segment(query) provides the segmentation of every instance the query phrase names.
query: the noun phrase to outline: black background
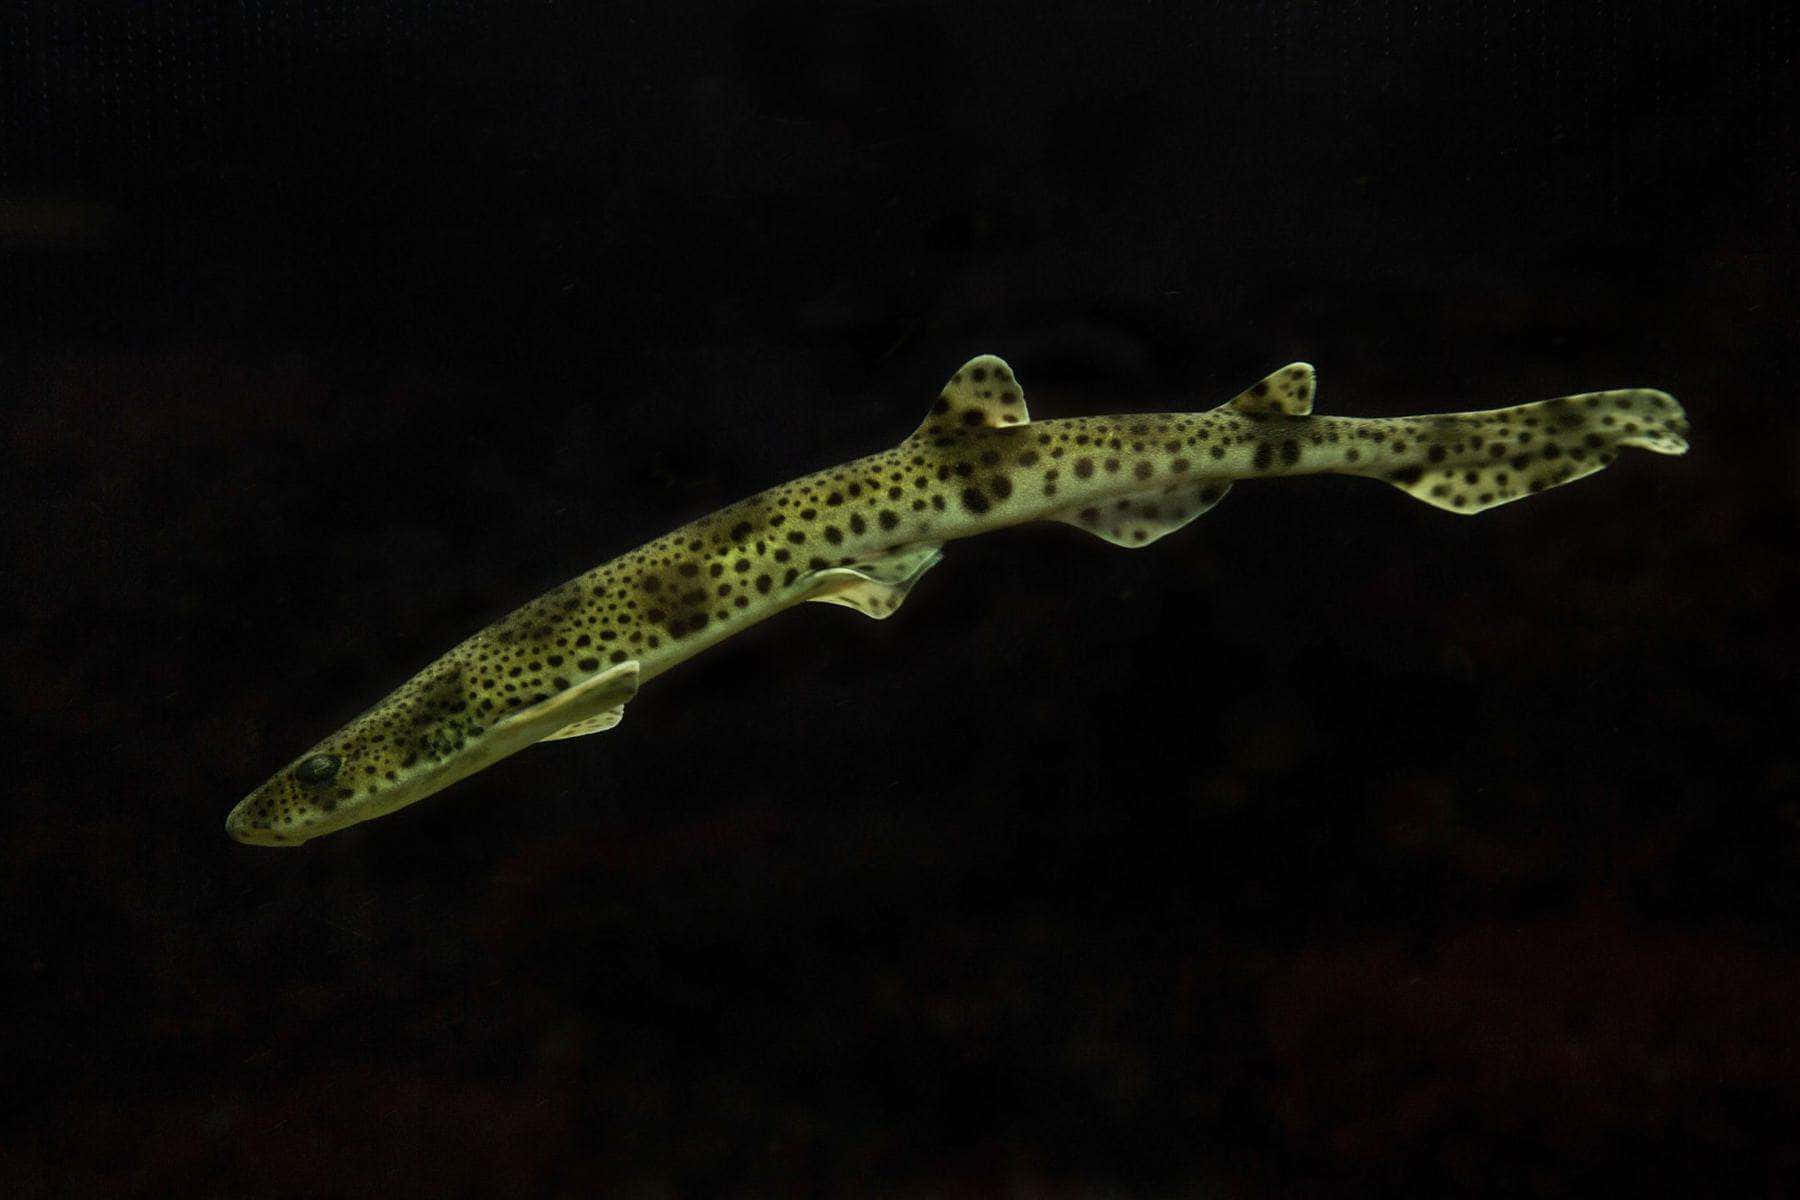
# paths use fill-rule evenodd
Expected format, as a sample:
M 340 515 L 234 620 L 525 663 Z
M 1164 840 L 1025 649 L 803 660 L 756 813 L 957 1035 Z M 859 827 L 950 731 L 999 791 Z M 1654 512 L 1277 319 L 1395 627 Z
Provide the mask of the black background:
M 1800 1169 L 1800 755 L 1795 748 L 1796 18 L 1768 4 L 682 4 L 12 6 L 0 54 L 7 719 L 0 1182 L 7 1194 L 1536 1195 L 1792 1195 Z M 754 490 L 898 442 L 954 367 L 979 351 L 1009 358 L 1038 416 L 1210 407 L 1290 358 L 1318 364 L 1322 411 L 1363 416 L 1493 406 L 1607 386 L 1663 386 L 1688 406 L 1695 449 L 1684 460 L 1629 454 L 1602 476 L 1470 520 L 1354 478 L 1250 483 L 1181 535 L 1131 553 L 1049 524 L 955 545 L 891 621 L 803 605 L 654 682 L 614 733 L 534 749 L 414 808 L 291 851 L 235 845 L 221 821 L 242 793 L 467 633 L 568 576 Z

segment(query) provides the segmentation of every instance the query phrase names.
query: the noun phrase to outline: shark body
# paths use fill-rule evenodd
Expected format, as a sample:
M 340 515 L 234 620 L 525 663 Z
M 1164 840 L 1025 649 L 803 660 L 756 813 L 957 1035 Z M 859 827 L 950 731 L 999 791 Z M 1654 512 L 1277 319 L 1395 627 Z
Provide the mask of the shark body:
M 1220 407 L 1206 412 L 1095 416 L 1032 422 L 1016 377 L 1002 359 L 986 354 L 967 363 L 947 382 L 922 426 L 897 447 L 788 482 L 701 518 L 561 585 L 465 640 L 353 721 L 294 760 L 239 803 L 227 817 L 227 832 L 244 843 L 291 845 L 407 806 L 531 744 L 610 729 L 643 683 L 737 632 L 805 600 L 842 604 L 878 619 L 892 615 L 947 542 L 1034 520 L 1065 521 L 1124 548 L 1147 546 L 1217 505 L 1236 480 L 1322 472 L 1377 478 L 1451 513 L 1474 513 L 1591 474 L 1610 463 L 1621 445 L 1674 455 L 1687 450 L 1685 415 L 1670 395 L 1649 388 L 1594 392 L 1495 410 L 1380 419 L 1313 416 L 1314 372 L 1305 362 L 1283 367 Z

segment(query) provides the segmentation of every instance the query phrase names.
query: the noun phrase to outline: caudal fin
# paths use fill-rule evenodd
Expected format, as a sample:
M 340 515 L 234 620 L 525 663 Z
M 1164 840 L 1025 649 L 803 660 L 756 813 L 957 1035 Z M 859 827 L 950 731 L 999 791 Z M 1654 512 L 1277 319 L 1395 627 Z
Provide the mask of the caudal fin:
M 1378 477 L 1425 502 L 1453 512 L 1471 514 L 1598 472 L 1613 461 L 1620 445 L 1673 455 L 1686 453 L 1688 424 L 1681 406 L 1667 393 L 1650 389 L 1629 389 L 1579 394 L 1497 410 L 1404 418 L 1392 423 L 1412 439 L 1403 463 L 1388 466 Z

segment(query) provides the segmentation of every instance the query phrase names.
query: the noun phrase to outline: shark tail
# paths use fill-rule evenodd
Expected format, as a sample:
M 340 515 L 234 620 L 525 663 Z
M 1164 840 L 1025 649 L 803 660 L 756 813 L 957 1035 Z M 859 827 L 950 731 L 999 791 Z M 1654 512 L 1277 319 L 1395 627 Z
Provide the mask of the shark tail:
M 1611 464 L 1622 445 L 1675 456 L 1686 453 L 1688 424 L 1681 406 L 1667 393 L 1650 389 L 1627 389 L 1571 395 L 1497 410 L 1400 418 L 1386 423 L 1394 440 L 1407 444 L 1403 456 L 1370 473 L 1424 502 L 1452 512 L 1471 514 L 1582 478 Z

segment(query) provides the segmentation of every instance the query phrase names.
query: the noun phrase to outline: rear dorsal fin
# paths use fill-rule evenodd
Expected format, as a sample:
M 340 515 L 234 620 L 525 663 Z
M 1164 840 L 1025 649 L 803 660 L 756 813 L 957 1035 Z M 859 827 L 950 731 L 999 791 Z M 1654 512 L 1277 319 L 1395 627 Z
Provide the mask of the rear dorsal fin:
M 1030 419 L 1020 385 L 1007 364 L 995 355 L 982 355 L 970 360 L 953 375 L 942 390 L 925 422 L 913 433 L 912 438 L 932 438 L 950 436 L 970 429 L 1004 427 L 1028 423 Z
M 1311 413 L 1315 391 L 1315 375 L 1313 366 L 1304 362 L 1295 362 L 1283 367 L 1267 376 L 1239 394 L 1228 403 L 1231 408 L 1243 413 L 1276 413 L 1302 417 Z

